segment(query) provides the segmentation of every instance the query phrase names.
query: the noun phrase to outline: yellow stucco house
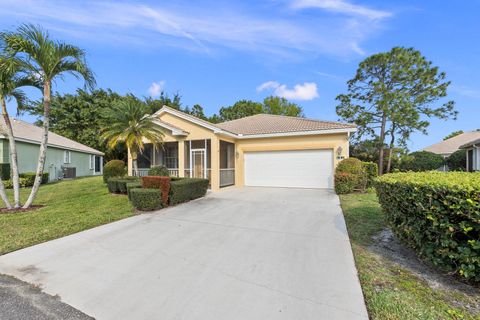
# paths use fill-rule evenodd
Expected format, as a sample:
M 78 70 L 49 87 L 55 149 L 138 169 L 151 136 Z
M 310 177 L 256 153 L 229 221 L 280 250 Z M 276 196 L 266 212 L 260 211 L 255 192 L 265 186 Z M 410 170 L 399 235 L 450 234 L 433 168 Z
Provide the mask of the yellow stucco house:
M 166 165 L 172 176 L 209 178 L 212 191 L 227 186 L 258 186 L 312 188 L 333 188 L 333 176 L 334 168 L 341 159 L 348 157 L 349 151 L 349 135 L 356 130 L 355 125 L 343 123 L 274 115 L 260 114 L 222 123 L 214 124 L 177 110 L 165 106 L 153 115 L 159 125 L 165 129 L 165 142 L 161 147 L 155 148 L 148 143 L 143 153 L 138 159 L 138 172 L 133 172 L 131 158 L 128 162 L 129 175 L 145 176 L 151 166 Z

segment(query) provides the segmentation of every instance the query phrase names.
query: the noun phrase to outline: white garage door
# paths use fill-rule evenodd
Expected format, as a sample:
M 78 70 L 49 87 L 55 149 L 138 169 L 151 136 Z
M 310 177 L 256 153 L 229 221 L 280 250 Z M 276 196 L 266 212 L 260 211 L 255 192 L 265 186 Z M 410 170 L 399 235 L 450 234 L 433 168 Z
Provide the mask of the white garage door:
M 310 188 L 333 188 L 333 152 L 330 150 L 299 150 L 297 151 L 279 151 L 257 152 L 248 152 L 244 154 L 245 170 L 245 186 L 251 186 L 287 187 Z

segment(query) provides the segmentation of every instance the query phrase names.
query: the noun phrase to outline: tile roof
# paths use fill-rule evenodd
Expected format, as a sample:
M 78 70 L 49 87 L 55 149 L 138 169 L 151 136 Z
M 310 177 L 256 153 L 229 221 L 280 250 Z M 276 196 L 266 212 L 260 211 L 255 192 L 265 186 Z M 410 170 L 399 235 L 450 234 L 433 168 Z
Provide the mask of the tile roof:
M 329 130 L 342 129 L 354 129 L 357 127 L 353 124 L 343 123 L 337 122 L 316 120 L 304 118 L 278 115 L 264 114 L 258 114 L 252 116 L 216 124 L 217 127 L 241 135 L 253 135 L 285 133 Z
M 37 144 L 39 144 L 43 135 L 43 128 L 34 125 L 17 119 L 11 119 L 14 134 L 15 138 L 21 140 L 25 140 Z M 97 150 L 52 132 L 49 132 L 48 141 L 48 146 L 54 147 L 87 153 L 92 154 L 103 155 L 103 153 Z M 0 136 L 1 135 L 6 138 L 6 134 L 0 132 Z M 3 127 L 4 123 L 3 118 L 0 122 Z
M 480 145 L 480 138 L 469 142 L 465 144 L 460 146 L 460 148 L 467 148 L 474 145 Z
M 461 134 L 451 138 L 437 143 L 427 147 L 422 150 L 428 151 L 433 153 L 447 155 L 451 154 L 456 151 L 461 147 L 475 140 L 480 139 L 480 131 L 468 131 L 470 132 L 465 132 Z

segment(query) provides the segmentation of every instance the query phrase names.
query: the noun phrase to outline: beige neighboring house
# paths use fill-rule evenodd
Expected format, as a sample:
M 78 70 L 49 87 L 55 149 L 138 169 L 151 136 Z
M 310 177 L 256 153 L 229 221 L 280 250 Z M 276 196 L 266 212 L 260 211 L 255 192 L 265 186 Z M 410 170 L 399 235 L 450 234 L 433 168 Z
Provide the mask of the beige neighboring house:
M 448 139 L 424 148 L 423 151 L 426 151 L 441 155 L 445 158 L 447 158 L 453 153 L 461 149 L 465 149 L 471 142 L 475 141 L 480 140 L 480 131 L 469 131 Z M 477 166 L 475 170 L 480 170 L 478 162 L 480 158 L 480 156 L 477 155 L 475 159 L 477 159 Z M 439 170 L 447 171 L 448 167 L 445 165 Z M 472 151 L 472 155 L 469 155 L 467 150 L 467 162 L 468 164 L 468 156 L 475 156 Z M 473 146 L 469 149 L 476 148 L 478 154 L 478 147 Z M 467 169 L 469 168 L 467 163 Z M 467 171 L 473 171 L 472 169 Z
M 165 129 L 165 143 L 160 147 L 156 148 L 147 143 L 144 153 L 138 159 L 138 172 L 133 172 L 131 159 L 129 157 L 128 166 L 130 175 L 145 176 L 151 166 L 165 165 L 169 170 L 171 176 L 186 177 L 199 177 L 209 179 L 212 191 L 227 186 L 254 186 L 316 188 L 333 188 L 333 178 L 334 168 L 341 159 L 348 157 L 349 151 L 349 135 L 357 130 L 355 125 L 343 123 L 302 118 L 261 114 L 222 123 L 214 124 L 177 110 L 165 106 L 153 115 L 157 119 L 157 123 Z

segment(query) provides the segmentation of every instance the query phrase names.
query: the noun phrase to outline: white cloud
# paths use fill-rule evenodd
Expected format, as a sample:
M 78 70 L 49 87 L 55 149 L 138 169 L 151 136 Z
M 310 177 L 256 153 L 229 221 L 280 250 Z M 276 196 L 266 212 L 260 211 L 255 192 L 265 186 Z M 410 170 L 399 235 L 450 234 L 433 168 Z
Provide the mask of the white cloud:
M 149 88 L 148 89 L 148 93 L 152 98 L 160 96 L 165 84 L 165 81 L 164 80 L 157 82 L 153 82 Z
M 287 57 L 307 54 L 312 56 L 322 53 L 338 56 L 343 56 L 363 54 L 361 43 L 380 29 L 379 18 L 388 16 L 387 12 L 375 10 L 351 4 L 346 1 L 294 0 L 291 5 L 281 2 L 273 2 L 269 4 L 268 14 L 254 6 L 248 6 L 242 3 L 222 2 L 203 0 L 198 2 L 182 1 L 166 2 L 161 5 L 144 4 L 131 0 L 120 1 L 100 0 L 73 1 L 55 0 L 1 0 L 0 19 L 9 19 L 9 21 L 27 21 L 40 24 L 53 31 L 90 42 L 94 42 L 104 45 L 128 44 L 131 49 L 140 46 L 174 47 L 211 54 L 221 48 L 247 51 L 256 54 L 265 53 L 272 57 Z M 320 19 L 306 19 L 301 10 L 314 7 L 340 13 Z
M 294 0 L 292 3 L 292 7 L 297 9 L 312 8 L 317 8 L 348 15 L 364 17 L 370 19 L 381 19 L 389 17 L 393 14 L 387 11 L 377 10 L 369 8 L 364 6 L 353 4 L 347 1 L 343 0 Z
M 269 81 L 262 84 L 257 87 L 257 91 L 260 92 L 266 90 L 273 89 L 274 95 L 288 99 L 297 100 L 311 100 L 319 96 L 316 83 L 310 82 L 306 82 L 302 84 L 297 84 L 291 89 L 287 88 L 286 84 L 281 84 L 275 81 Z
M 473 88 L 465 86 L 461 86 L 453 85 L 449 88 L 453 91 L 460 95 L 470 98 L 479 99 L 480 97 L 480 88 Z

